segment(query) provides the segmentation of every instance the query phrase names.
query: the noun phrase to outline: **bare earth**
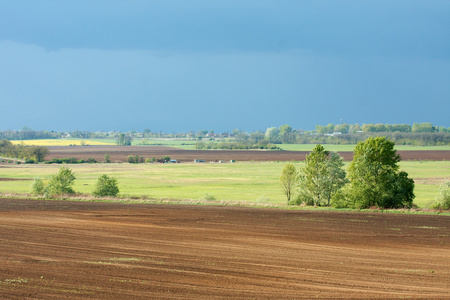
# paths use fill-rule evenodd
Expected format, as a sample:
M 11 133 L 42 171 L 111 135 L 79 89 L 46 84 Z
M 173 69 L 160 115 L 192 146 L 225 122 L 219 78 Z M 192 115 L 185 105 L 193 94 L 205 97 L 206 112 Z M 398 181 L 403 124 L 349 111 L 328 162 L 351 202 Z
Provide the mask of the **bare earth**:
M 305 160 L 306 155 L 311 151 L 287 151 L 241 150 L 186 150 L 169 147 L 155 146 L 76 146 L 55 146 L 49 147 L 49 153 L 46 157 L 47 161 L 53 158 L 75 157 L 78 159 L 91 157 L 101 162 L 107 152 L 110 156 L 112 162 L 122 162 L 126 161 L 129 155 L 139 155 L 148 158 L 160 158 L 167 155 L 181 162 L 191 162 L 195 159 L 204 159 L 207 161 L 227 161 L 231 160 L 242 161 L 296 161 Z M 450 160 L 450 151 L 444 150 L 435 150 L 433 151 L 398 151 L 403 160 L 432 160 L 436 161 L 445 160 Z M 347 161 L 351 161 L 353 157 L 353 152 L 340 152 L 340 155 Z
M 0 199 L 0 299 L 90 298 L 95 299 L 146 299 L 151 298 L 190 299 L 239 298 L 243 299 L 348 298 L 408 298 L 439 299 L 450 298 L 450 217 L 439 215 L 418 215 L 375 213 L 338 212 L 209 206 L 132 205 L 126 204 Z

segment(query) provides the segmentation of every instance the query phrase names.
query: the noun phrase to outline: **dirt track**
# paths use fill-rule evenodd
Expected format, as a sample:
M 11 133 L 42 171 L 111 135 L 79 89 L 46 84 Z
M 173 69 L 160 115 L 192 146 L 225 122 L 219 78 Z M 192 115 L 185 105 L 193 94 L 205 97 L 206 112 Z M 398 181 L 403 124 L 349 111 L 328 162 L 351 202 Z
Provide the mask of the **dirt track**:
M 170 147 L 152 146 L 101 146 L 69 147 L 55 146 L 49 147 L 49 153 L 45 159 L 50 160 L 53 158 L 74 157 L 78 159 L 92 157 L 99 161 L 103 161 L 105 153 L 108 153 L 113 162 L 124 162 L 129 155 L 139 155 L 148 158 L 160 158 L 166 155 L 181 162 L 191 162 L 195 159 L 204 159 L 207 161 L 217 161 L 222 160 L 227 161 L 231 160 L 242 161 L 297 161 L 304 160 L 309 151 L 271 151 L 249 150 L 242 151 L 236 150 L 183 150 Z M 433 151 L 398 151 L 403 160 L 450 160 L 450 151 L 439 150 Z M 340 155 L 347 161 L 351 161 L 353 156 L 353 152 L 340 152 Z
M 407 298 L 439 299 L 450 298 L 450 217 L 372 213 L 347 213 L 227 207 L 148 205 L 124 205 L 118 204 L 0 199 L 0 299 L 96 298 L 100 299 L 197 298 L 240 298 L 244 299 L 311 298 Z

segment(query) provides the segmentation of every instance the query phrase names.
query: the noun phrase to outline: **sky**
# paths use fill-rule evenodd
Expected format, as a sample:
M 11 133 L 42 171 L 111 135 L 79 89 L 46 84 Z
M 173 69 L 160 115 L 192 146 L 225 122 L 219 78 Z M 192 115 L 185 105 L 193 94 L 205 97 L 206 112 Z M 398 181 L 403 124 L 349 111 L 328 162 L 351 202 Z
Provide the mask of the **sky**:
M 287 124 L 296 129 L 314 130 L 315 125 L 346 123 L 398 123 L 430 122 L 438 126 L 450 127 L 450 1 L 446 0 L 354 0 L 341 1 L 267 0 L 163 0 L 0 0 L 0 130 L 18 130 L 25 126 L 37 130 L 71 131 L 75 130 L 104 131 L 117 130 L 122 131 L 150 129 L 155 132 L 184 132 L 202 130 L 229 132 L 236 128 L 246 131 L 254 131 Z

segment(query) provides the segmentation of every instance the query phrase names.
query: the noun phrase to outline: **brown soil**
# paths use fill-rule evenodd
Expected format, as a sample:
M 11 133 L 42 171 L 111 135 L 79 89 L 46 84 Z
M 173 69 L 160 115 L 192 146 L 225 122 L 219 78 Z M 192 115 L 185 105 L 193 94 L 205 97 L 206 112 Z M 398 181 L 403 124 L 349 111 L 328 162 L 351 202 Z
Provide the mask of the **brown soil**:
M 113 162 L 122 162 L 126 161 L 129 155 L 139 155 L 148 158 L 160 158 L 166 155 L 181 162 L 191 162 L 195 159 L 205 159 L 207 162 L 212 161 L 228 161 L 232 160 L 241 161 L 297 161 L 304 160 L 309 151 L 279 151 L 247 150 L 243 151 L 235 150 L 186 150 L 169 147 L 153 146 L 87 146 L 83 147 L 55 146 L 49 147 L 49 153 L 45 159 L 50 160 L 53 158 L 74 157 L 78 159 L 92 157 L 100 162 L 104 160 L 104 156 L 107 152 Z M 403 160 L 450 160 L 450 151 L 440 150 L 434 151 L 398 151 Z M 353 152 L 340 152 L 340 155 L 347 161 L 351 161 L 353 156 Z
M 200 299 L 239 298 L 243 299 L 348 298 L 408 298 L 439 299 L 450 298 L 450 216 L 288 210 L 229 207 L 150 205 L 0 199 L 0 299 L 90 298 L 95 299 Z

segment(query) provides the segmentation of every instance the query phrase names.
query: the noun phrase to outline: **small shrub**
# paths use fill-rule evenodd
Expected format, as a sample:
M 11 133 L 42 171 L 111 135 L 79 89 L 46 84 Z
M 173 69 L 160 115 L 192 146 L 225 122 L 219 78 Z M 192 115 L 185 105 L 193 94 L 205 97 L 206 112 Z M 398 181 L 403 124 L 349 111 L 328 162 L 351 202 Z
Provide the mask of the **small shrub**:
M 104 162 L 107 163 L 111 163 L 110 156 L 109 154 L 105 154 L 104 158 Z
M 257 199 L 257 203 L 260 204 L 266 204 L 270 203 L 270 197 L 266 196 L 267 195 L 263 195 L 261 196 Z
M 303 204 L 310 205 L 314 205 L 314 203 L 313 199 L 309 197 L 305 194 L 303 193 L 299 193 L 293 200 L 292 198 L 288 204 L 289 205 L 299 205 Z
M 93 196 L 102 197 L 106 196 L 110 196 L 115 197 L 119 192 L 119 190 L 117 180 L 115 177 L 110 177 L 105 174 L 102 174 L 98 179 L 94 190 L 92 193 Z
M 93 157 L 88 157 L 85 162 L 88 163 L 97 163 L 96 159 L 92 158 Z
M 433 208 L 440 209 L 446 209 L 444 210 L 450 209 L 450 181 L 445 181 L 447 182 L 442 183 L 439 188 L 438 194 L 436 197 L 435 203 L 433 207 Z
M 216 199 L 213 195 L 206 193 L 202 198 L 202 200 L 211 201 L 215 201 Z
M 31 186 L 31 193 L 34 195 L 43 195 L 45 191 L 45 187 L 44 183 L 42 179 L 38 177 L 36 177 L 33 182 Z
M 335 208 L 347 208 L 351 206 L 345 195 L 342 191 L 338 191 L 331 199 L 331 206 Z
M 25 159 L 25 164 L 34 164 L 37 162 L 32 158 L 29 158 Z

